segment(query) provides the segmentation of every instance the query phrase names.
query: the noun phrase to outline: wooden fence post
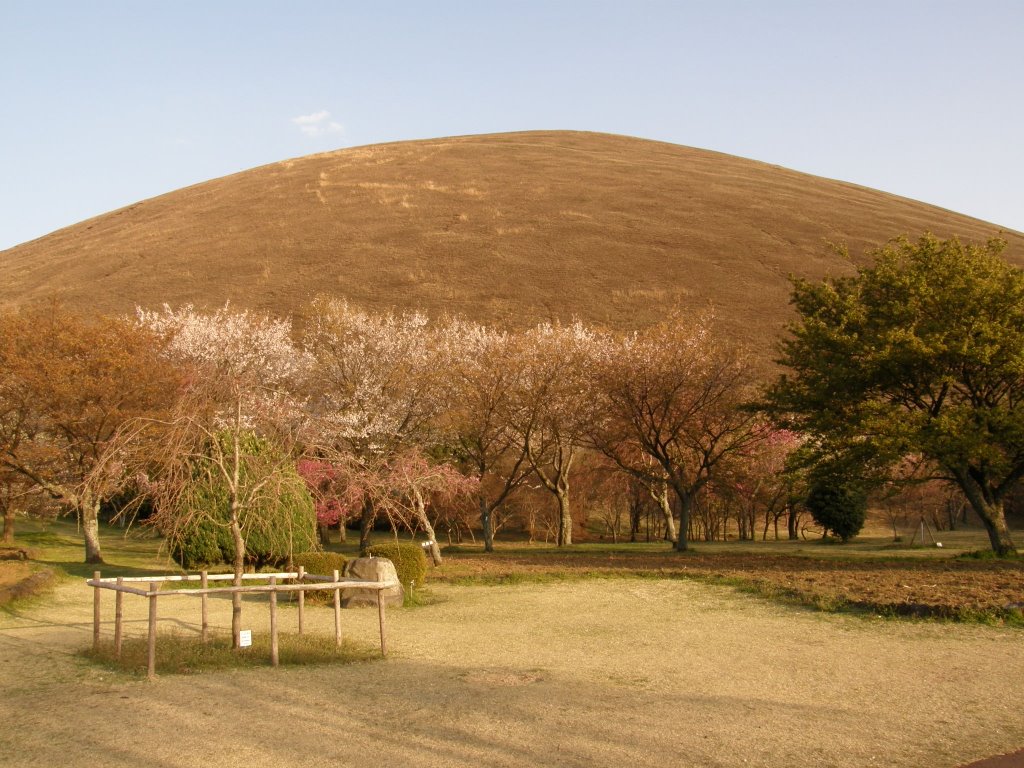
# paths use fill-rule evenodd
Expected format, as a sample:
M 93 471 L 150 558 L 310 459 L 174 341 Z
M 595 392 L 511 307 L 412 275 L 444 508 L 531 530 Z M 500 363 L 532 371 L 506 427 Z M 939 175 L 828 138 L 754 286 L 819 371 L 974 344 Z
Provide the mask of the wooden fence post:
M 101 589 L 98 584 L 101 578 L 101 572 L 97 570 L 93 574 L 93 580 L 98 583 L 94 587 L 93 636 L 93 650 L 98 652 L 100 640 L 101 606 Z
M 336 647 L 341 647 L 341 613 L 340 588 L 336 587 L 334 590 L 334 604 L 335 626 L 335 631 Z M 340 574 L 338 570 L 333 570 L 333 578 L 334 582 L 340 581 Z
M 149 582 L 149 589 L 150 595 L 148 596 L 149 604 L 148 631 L 148 655 L 147 676 L 149 680 L 155 678 L 156 654 L 156 633 L 157 611 L 157 600 L 156 593 L 159 588 L 159 582 Z
M 115 618 L 114 641 L 114 654 L 116 659 L 120 659 L 122 650 L 123 630 L 123 599 L 124 593 L 118 589 L 115 598 Z M 117 577 L 117 587 L 123 586 L 123 577 Z
M 304 625 L 304 591 L 300 590 L 298 593 L 298 633 L 301 637 L 303 633 Z M 302 583 L 305 575 L 304 566 L 300 565 L 298 568 L 298 583 Z
M 379 620 L 380 635 L 381 651 L 382 657 L 386 657 L 387 653 L 386 642 L 386 631 L 385 608 L 384 589 L 377 589 L 377 597 Z
M 270 593 L 270 623 L 271 645 L 271 662 L 273 667 L 277 667 L 279 663 L 278 631 L 277 622 L 277 593 L 276 589 L 277 581 L 276 577 L 270 576 L 269 583 L 273 590 Z
M 201 594 L 201 642 L 205 643 L 208 642 L 208 594 Z M 205 569 L 201 571 L 201 589 L 208 589 L 208 573 Z

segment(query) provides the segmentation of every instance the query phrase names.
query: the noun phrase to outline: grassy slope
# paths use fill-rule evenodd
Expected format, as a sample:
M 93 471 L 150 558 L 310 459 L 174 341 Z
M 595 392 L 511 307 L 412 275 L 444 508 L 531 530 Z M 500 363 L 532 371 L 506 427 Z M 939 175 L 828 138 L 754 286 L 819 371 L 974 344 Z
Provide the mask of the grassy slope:
M 67 228 L 0 254 L 0 302 L 20 302 L 62 294 L 69 304 L 93 311 L 130 311 L 135 304 L 184 303 L 219 305 L 226 300 L 279 313 L 297 312 L 317 291 L 343 295 L 368 308 L 414 307 L 516 324 L 572 315 L 625 328 L 650 321 L 668 304 L 696 310 L 713 304 L 727 329 L 746 342 L 761 343 L 773 337 L 788 315 L 788 273 L 819 277 L 852 268 L 826 249 L 826 241 L 847 242 L 854 257 L 898 234 L 926 231 L 978 240 L 997 234 L 998 227 L 914 201 L 741 158 L 664 143 L 600 134 L 565 132 L 530 132 L 453 138 L 360 147 L 281 162 L 179 190 Z M 1010 231 L 1010 259 L 1024 264 L 1024 236 Z

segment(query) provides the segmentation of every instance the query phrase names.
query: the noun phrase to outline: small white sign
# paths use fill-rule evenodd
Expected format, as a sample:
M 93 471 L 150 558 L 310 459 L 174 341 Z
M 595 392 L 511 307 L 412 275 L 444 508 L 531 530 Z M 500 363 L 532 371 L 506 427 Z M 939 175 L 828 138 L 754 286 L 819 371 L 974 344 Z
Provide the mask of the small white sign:
M 243 648 L 252 646 L 252 630 L 240 630 L 239 635 L 239 647 Z

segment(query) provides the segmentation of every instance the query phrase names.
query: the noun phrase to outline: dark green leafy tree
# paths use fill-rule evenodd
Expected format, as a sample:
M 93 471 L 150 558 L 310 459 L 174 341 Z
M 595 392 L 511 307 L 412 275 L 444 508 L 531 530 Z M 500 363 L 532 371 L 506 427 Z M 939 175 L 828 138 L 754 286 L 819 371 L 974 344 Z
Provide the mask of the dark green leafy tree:
M 867 494 L 863 485 L 855 478 L 829 468 L 823 467 L 811 473 L 810 483 L 805 503 L 816 523 L 840 538 L 843 543 L 847 542 L 861 531 L 866 520 L 867 504 Z
M 783 345 L 780 362 L 791 370 L 769 389 L 765 405 L 781 422 L 810 436 L 822 454 L 852 454 L 869 472 L 882 470 L 909 456 L 932 462 L 938 476 L 958 486 L 986 527 L 993 550 L 1004 556 L 1017 552 L 1004 516 L 1004 499 L 1024 473 L 1024 273 L 1000 257 L 1006 243 L 995 239 L 978 246 L 926 235 L 914 242 L 901 237 L 875 253 L 875 265 L 859 269 L 856 276 L 822 281 L 795 280 L 792 302 L 800 316 Z

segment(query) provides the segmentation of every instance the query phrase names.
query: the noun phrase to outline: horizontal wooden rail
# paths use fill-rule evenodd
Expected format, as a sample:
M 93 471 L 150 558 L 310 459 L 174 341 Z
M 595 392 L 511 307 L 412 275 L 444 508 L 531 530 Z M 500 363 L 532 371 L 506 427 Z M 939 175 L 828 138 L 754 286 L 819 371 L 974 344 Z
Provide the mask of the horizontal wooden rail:
M 116 583 L 119 578 L 125 583 L 136 582 L 152 583 L 157 582 L 184 582 L 201 581 L 203 578 L 202 574 L 182 574 L 178 575 L 129 577 L 104 577 L 98 580 L 107 583 Z M 268 580 L 272 577 L 279 579 L 286 578 L 296 579 L 301 575 L 297 572 L 255 573 L 243 573 L 240 577 L 244 580 Z M 234 579 L 234 575 L 230 573 L 208 573 L 206 577 L 208 581 L 221 581 Z M 330 579 L 330 576 L 314 576 L 318 580 Z M 303 574 L 305 578 L 313 578 L 312 574 Z
M 92 587 L 130 593 L 145 597 L 157 595 L 164 596 L 187 595 L 204 595 L 224 593 L 259 593 L 289 591 L 318 591 L 332 589 L 350 589 L 354 588 L 373 589 L 386 589 L 398 586 L 399 582 L 395 581 L 346 580 L 325 582 L 319 581 L 315 584 L 288 584 L 218 587 L 194 589 L 178 589 L 163 591 L 158 588 L 154 591 L 147 591 L 120 585 L 107 579 L 89 579 L 85 583 Z

